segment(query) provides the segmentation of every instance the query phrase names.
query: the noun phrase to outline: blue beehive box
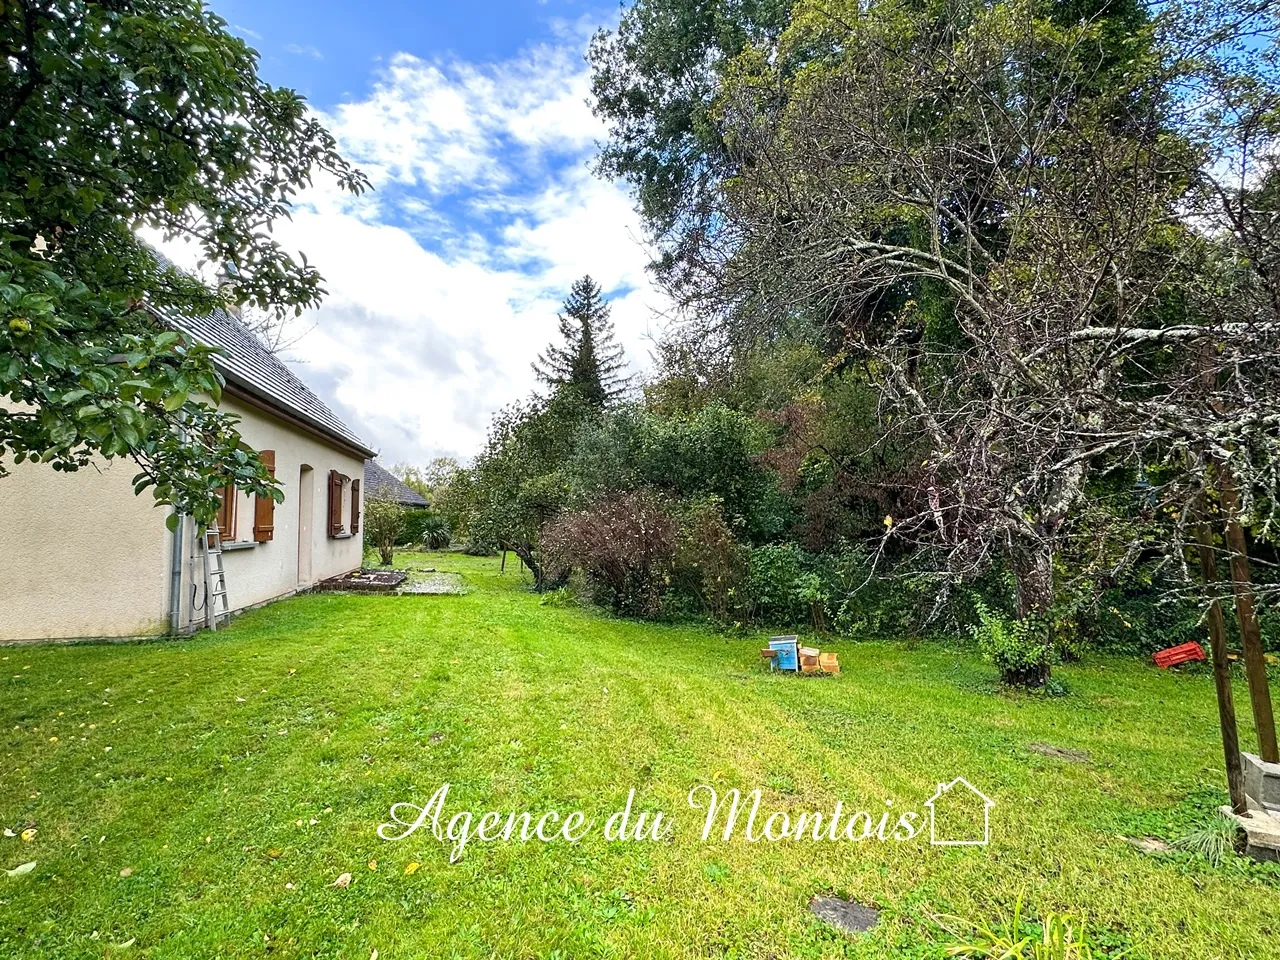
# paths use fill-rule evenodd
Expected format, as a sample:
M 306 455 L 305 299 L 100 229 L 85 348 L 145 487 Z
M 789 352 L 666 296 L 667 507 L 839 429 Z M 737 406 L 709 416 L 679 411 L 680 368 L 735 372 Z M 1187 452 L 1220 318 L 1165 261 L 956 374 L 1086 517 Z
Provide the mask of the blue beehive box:
M 797 671 L 799 667 L 798 650 L 798 636 L 782 636 L 769 639 L 769 647 L 777 652 L 774 661 L 777 668 L 783 670 Z

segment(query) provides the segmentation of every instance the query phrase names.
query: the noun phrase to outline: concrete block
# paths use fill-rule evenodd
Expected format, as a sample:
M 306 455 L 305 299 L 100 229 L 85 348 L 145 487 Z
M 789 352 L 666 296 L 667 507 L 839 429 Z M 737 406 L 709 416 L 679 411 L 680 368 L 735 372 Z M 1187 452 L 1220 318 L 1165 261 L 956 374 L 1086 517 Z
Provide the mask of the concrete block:
M 1276 817 L 1260 811 L 1252 811 L 1245 815 L 1234 815 L 1229 806 L 1223 806 L 1220 811 L 1225 815 L 1233 818 L 1244 829 L 1247 839 L 1245 855 L 1260 861 L 1273 861 L 1280 862 L 1280 817 Z
M 1243 752 L 1242 759 L 1245 777 L 1245 790 L 1251 809 L 1261 809 L 1270 814 L 1280 816 L 1280 764 L 1266 762 L 1256 755 Z

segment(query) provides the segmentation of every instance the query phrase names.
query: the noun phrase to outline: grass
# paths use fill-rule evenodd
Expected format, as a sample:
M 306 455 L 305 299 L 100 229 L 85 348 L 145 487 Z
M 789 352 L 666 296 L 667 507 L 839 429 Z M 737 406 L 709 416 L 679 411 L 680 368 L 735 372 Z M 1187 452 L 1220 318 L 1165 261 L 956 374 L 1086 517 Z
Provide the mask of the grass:
M 1070 912 L 1106 943 L 1135 947 L 1134 958 L 1280 958 L 1280 870 L 1226 861 L 1220 868 L 1193 854 L 1142 855 L 1121 837 L 1136 830 L 1173 838 L 1224 798 L 1211 678 L 1162 672 L 1139 662 L 1097 658 L 1062 670 L 1071 695 L 1052 698 L 997 691 L 989 668 L 964 650 L 885 643 L 838 644 L 844 675 L 825 679 L 770 675 L 759 664 L 760 638 L 730 638 L 697 627 L 641 625 L 540 601 L 492 559 L 413 554 L 397 560 L 463 574 L 467 596 L 385 597 L 312 595 L 256 610 L 218 634 L 143 644 L 0 649 L 0 827 L 36 836 L 0 838 L 0 869 L 38 861 L 28 875 L 0 878 L 0 958 L 146 957 L 151 958 L 310 957 L 340 958 L 511 957 L 941 957 L 939 914 L 996 923 L 1021 899 L 1031 915 Z M 996 800 L 989 847 L 930 847 L 926 835 L 907 842 L 699 842 L 699 817 L 685 802 L 694 784 L 763 789 L 766 810 L 894 807 L 919 810 L 937 783 L 964 775 Z M 450 810 L 584 810 L 598 827 L 579 843 L 475 843 L 452 865 L 445 845 L 423 831 L 399 843 L 376 836 L 394 801 L 423 802 L 447 780 Z M 637 809 L 664 810 L 676 819 L 673 838 L 659 842 L 606 843 L 598 825 L 635 787 Z M 884 911 L 874 932 L 854 939 L 821 924 L 804 907 L 816 892 L 852 897 Z M 1088 761 L 1032 751 L 1032 742 L 1088 753 Z

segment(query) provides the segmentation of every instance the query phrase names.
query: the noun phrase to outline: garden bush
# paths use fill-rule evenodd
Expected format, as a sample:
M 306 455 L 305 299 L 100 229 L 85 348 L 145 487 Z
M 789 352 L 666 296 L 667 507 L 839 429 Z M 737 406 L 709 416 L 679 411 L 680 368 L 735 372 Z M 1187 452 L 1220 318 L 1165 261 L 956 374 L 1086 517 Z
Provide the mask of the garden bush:
M 1046 623 L 1039 617 L 1009 618 L 995 611 L 982 599 L 976 599 L 974 605 L 979 622 L 971 627 L 971 633 L 982 655 L 998 668 L 1005 682 L 1025 685 L 1027 679 L 1042 675 L 1047 656 L 1052 661 L 1053 649 L 1046 650 L 1045 635 Z
M 403 528 L 397 540 L 397 546 L 422 545 L 432 549 L 443 549 L 449 545 L 451 538 L 448 527 L 443 517 L 435 511 L 428 508 L 407 510 L 405 517 Z
M 815 620 L 814 605 L 830 599 L 820 580 L 814 573 L 815 558 L 794 543 L 761 545 L 751 551 L 742 605 L 747 618 L 778 625 L 796 625 Z
M 658 613 L 662 596 L 670 583 L 680 527 L 663 497 L 643 489 L 605 498 L 581 510 L 562 514 L 542 530 L 541 547 L 548 581 L 562 581 L 575 571 L 580 573 L 591 591 L 592 599 L 623 615 L 647 617 Z
M 747 570 L 747 549 L 737 542 L 723 513 L 721 501 L 716 496 L 687 504 L 682 514 L 671 587 L 663 601 L 665 613 L 677 615 L 683 611 L 703 613 L 718 621 L 731 620 L 742 597 L 742 586 Z
M 365 545 L 375 547 L 379 552 L 381 562 L 385 567 L 393 562 L 394 548 L 397 543 L 404 526 L 406 511 L 404 507 L 393 499 L 375 496 L 366 499 L 363 522 Z

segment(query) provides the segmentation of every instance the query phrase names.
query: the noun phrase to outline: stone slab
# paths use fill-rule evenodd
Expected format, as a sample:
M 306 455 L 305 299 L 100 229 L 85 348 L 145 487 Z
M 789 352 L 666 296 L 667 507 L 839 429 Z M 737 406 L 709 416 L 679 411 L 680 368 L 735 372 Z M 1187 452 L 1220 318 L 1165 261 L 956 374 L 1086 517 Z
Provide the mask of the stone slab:
M 1247 838 L 1246 855 L 1256 860 L 1280 862 L 1280 818 L 1255 810 L 1245 815 L 1234 815 L 1229 806 L 1222 806 L 1221 812 L 1235 820 L 1244 829 Z
M 816 896 L 810 901 L 809 908 L 814 915 L 846 932 L 855 934 L 864 933 L 872 929 L 878 921 L 879 910 L 856 902 L 842 899 L 832 896 Z

